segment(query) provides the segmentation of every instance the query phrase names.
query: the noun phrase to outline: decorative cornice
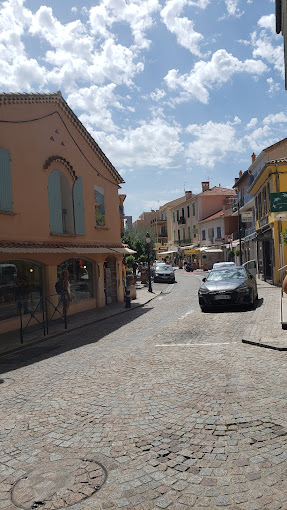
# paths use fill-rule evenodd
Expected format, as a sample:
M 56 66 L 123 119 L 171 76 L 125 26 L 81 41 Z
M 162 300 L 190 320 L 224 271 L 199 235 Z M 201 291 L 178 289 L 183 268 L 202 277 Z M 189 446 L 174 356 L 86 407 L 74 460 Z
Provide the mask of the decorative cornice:
M 55 161 L 58 161 L 65 165 L 69 171 L 74 181 L 76 181 L 78 178 L 75 173 L 72 166 L 64 157 L 60 156 L 50 156 L 45 162 L 43 166 L 44 169 L 48 169 L 51 164 Z

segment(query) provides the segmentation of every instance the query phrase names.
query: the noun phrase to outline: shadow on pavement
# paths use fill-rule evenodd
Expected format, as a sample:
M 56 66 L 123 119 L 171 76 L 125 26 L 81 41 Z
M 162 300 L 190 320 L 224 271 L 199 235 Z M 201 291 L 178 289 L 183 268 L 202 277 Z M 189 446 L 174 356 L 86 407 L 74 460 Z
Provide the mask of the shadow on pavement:
M 230 305 L 226 308 L 222 307 L 222 308 L 218 307 L 218 308 L 214 307 L 214 308 L 210 307 L 207 311 L 207 313 L 221 313 L 221 314 L 234 312 L 239 313 L 251 311 L 255 309 L 260 308 L 263 304 L 264 300 L 265 299 L 261 298 L 256 300 L 254 307 L 254 309 L 249 307 L 250 306 L 238 305 Z
M 97 342 L 107 335 L 112 333 L 123 326 L 132 322 L 152 310 L 152 307 L 139 307 L 134 309 L 132 314 L 126 313 L 104 319 L 100 322 L 83 326 L 80 329 L 72 330 L 63 335 L 46 339 L 36 344 L 30 345 L 22 349 L 12 353 L 1 356 L 0 363 L 0 373 L 3 373 L 21 368 L 58 355 L 68 351 L 72 350 Z

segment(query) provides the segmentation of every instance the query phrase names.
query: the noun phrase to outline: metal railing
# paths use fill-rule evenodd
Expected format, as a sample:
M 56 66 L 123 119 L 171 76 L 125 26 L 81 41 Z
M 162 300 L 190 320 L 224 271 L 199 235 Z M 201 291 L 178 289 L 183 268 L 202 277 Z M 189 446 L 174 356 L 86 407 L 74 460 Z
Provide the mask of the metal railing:
M 20 322 L 19 332 L 21 345 L 24 343 L 24 336 L 32 326 L 39 325 L 44 337 L 48 335 L 51 322 L 57 318 L 63 319 L 64 328 L 67 329 L 67 310 L 65 293 L 61 294 L 54 294 L 46 296 L 40 296 L 30 301 L 28 306 L 27 301 L 18 301 L 18 306 Z M 25 324 L 24 323 L 25 317 L 27 320 Z

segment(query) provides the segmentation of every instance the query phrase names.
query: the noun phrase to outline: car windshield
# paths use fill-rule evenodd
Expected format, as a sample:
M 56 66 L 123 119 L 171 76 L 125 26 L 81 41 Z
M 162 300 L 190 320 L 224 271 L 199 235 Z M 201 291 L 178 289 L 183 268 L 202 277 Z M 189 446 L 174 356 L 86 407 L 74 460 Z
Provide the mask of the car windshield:
M 160 264 L 156 266 L 156 271 L 171 271 L 172 269 L 172 267 L 168 265 L 162 264 Z
M 223 268 L 225 269 L 212 270 L 208 276 L 206 281 L 219 281 L 235 279 L 246 279 L 247 275 L 245 269 L 243 268 L 238 268 L 234 269 L 228 268 Z

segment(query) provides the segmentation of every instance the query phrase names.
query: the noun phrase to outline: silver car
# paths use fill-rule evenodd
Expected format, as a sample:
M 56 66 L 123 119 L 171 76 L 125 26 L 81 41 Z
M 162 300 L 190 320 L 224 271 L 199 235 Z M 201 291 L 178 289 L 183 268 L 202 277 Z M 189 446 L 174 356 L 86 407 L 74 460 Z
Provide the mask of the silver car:
M 175 282 L 175 275 L 173 267 L 169 265 L 165 264 L 159 264 L 155 267 L 154 276 L 154 282 L 161 282 L 165 281 L 166 282 L 171 283 Z

